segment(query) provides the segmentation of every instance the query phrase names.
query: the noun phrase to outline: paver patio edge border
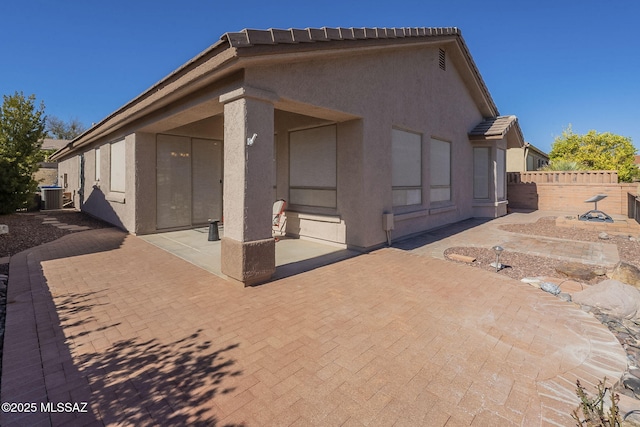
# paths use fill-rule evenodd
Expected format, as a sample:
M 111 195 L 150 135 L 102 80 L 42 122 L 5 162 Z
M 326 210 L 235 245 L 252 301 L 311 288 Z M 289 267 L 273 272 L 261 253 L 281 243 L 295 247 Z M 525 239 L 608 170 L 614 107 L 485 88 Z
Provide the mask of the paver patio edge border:
M 55 425 L 61 422 L 76 421 L 82 425 L 93 424 L 103 425 L 87 404 L 87 412 L 69 413 L 60 413 L 43 411 L 43 406 L 61 403 L 80 403 L 89 399 L 90 393 L 89 384 L 74 364 L 62 330 L 56 309 L 40 265 L 39 251 L 48 245 L 73 236 L 70 234 L 36 247 L 31 248 L 11 257 L 9 280 L 7 290 L 7 304 L 2 371 L 2 387 L 0 394 L 0 402 L 30 404 L 29 411 L 20 411 L 0 412 L 0 426 L 41 425 Z

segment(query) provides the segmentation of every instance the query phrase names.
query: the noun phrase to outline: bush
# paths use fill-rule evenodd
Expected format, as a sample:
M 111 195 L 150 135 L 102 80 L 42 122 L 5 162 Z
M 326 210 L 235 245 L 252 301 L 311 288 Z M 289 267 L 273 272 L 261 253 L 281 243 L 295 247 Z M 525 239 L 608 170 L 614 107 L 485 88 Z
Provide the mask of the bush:
M 38 162 L 43 161 L 43 154 L 40 148 L 45 134 L 45 127 L 44 104 L 36 108 L 34 94 L 27 98 L 21 93 L 16 92 L 13 96 L 4 96 L 4 101 L 0 110 L 0 214 L 15 212 L 18 209 L 28 208 L 32 201 L 37 185 L 32 175 L 38 170 Z
M 598 392 L 596 396 L 592 398 L 588 396 L 585 390 L 581 385 L 579 380 L 575 382 L 577 385 L 576 392 L 581 402 L 579 407 L 585 419 L 581 419 L 577 410 L 573 410 L 572 418 L 577 421 L 579 427 L 583 426 L 592 427 L 618 427 L 622 425 L 622 421 L 620 416 L 618 407 L 619 395 L 614 393 L 610 388 L 605 387 L 606 376 L 603 381 L 599 381 L 597 388 Z M 605 398 L 608 391 L 610 398 L 610 406 L 606 412 L 605 407 Z

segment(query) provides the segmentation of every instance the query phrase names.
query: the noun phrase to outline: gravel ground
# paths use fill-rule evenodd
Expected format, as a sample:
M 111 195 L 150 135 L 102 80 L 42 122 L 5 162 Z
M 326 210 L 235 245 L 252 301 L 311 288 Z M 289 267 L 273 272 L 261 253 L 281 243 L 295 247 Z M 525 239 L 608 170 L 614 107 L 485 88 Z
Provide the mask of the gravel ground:
M 603 240 L 599 238 L 599 232 L 576 228 L 560 227 L 555 224 L 556 217 L 544 217 L 534 223 L 526 224 L 510 224 L 499 227 L 506 231 L 537 236 L 551 237 L 571 240 L 608 243 L 617 245 L 619 254 L 621 260 L 640 268 L 640 240 L 630 240 L 629 236 L 611 235 L 609 240 Z M 554 267 L 564 262 L 564 261 L 521 253 L 506 251 L 500 256 L 500 262 L 509 267 L 502 269 L 499 273 L 519 280 L 525 277 L 552 276 L 559 276 Z M 471 247 L 454 247 L 445 250 L 445 256 L 454 253 L 473 257 L 477 260 L 469 265 L 487 270 L 496 271 L 489 264 L 496 261 L 495 253 L 490 249 Z M 598 277 L 587 283 L 593 284 L 607 278 L 603 277 Z
M 54 217 L 63 223 L 71 225 L 87 226 L 91 228 L 100 228 L 111 227 L 111 225 L 80 212 L 74 211 L 52 211 L 40 213 L 20 213 L 5 215 L 0 215 L 0 224 L 6 224 L 9 228 L 9 234 L 0 234 L 0 258 L 11 256 L 28 249 L 57 239 L 67 234 L 73 233 L 75 231 L 63 230 L 48 224 L 42 224 L 43 217 Z M 0 264 L 0 274 L 8 274 L 8 264 Z
M 539 236 L 551 237 L 570 240 L 608 243 L 617 244 L 620 260 L 636 266 L 640 268 L 640 245 L 639 236 L 633 236 L 635 240 L 631 240 L 628 236 L 609 234 L 610 240 L 603 240 L 599 238 L 599 232 L 587 230 L 580 228 L 560 227 L 555 225 L 556 217 L 547 217 L 539 219 L 536 223 L 526 224 L 510 224 L 499 227 L 506 231 Z

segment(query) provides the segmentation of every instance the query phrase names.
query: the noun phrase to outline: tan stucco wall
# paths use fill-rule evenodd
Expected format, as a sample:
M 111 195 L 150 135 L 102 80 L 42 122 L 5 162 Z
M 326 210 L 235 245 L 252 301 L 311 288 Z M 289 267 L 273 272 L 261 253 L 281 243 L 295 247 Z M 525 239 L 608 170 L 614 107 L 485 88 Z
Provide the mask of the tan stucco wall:
M 507 172 L 521 172 L 526 170 L 526 165 L 524 157 L 524 152 L 525 148 L 521 147 L 516 148 L 511 148 L 507 150 L 507 156 L 506 168 Z
M 59 185 L 64 185 L 64 174 L 67 173 L 67 187 L 64 191 L 72 193 L 75 207 L 125 230 L 133 232 L 135 228 L 136 216 L 135 161 L 136 157 L 135 150 L 136 139 L 134 133 L 113 140 L 101 141 L 83 149 L 82 153 L 70 157 L 59 162 Z M 125 140 L 125 194 L 117 195 L 110 192 L 111 158 L 110 144 L 121 140 Z M 95 180 L 96 163 L 94 150 L 100 146 L 100 164 L 101 172 L 99 181 Z M 80 183 L 80 156 L 84 155 L 84 185 L 81 192 Z
M 335 213 L 346 223 L 347 243 L 351 246 L 365 248 L 385 242 L 387 237 L 382 229 L 382 212 L 401 213 L 423 211 L 423 215 L 415 215 L 396 222 L 393 234 L 396 237 L 472 217 L 472 148 L 466 133 L 483 119 L 453 64 L 448 62 L 446 72 L 438 68 L 438 48 L 431 48 L 401 49 L 383 55 L 365 54 L 329 60 L 266 66 L 247 70 L 245 76 L 247 85 L 275 92 L 285 103 L 293 99 L 300 113 L 305 113 L 304 104 L 362 117 L 362 120 L 352 120 L 338 125 L 338 207 Z M 391 198 L 391 130 L 394 126 L 422 134 L 423 144 L 423 205 L 393 208 Z M 431 136 L 452 142 L 452 175 L 453 199 L 449 209 L 429 204 L 429 175 L 428 146 Z M 309 108 L 308 114 L 313 115 L 313 109 Z
M 79 181 L 79 156 L 74 156 L 58 163 L 58 185 L 64 188 L 64 192 L 70 193 L 74 202 L 74 206 L 78 209 L 80 200 L 79 195 L 80 186 Z M 65 184 L 65 173 L 67 178 Z
M 507 172 L 522 172 L 539 170 L 538 163 L 539 160 L 544 163 L 548 163 L 548 157 L 546 157 L 533 150 L 522 147 L 517 148 L 510 148 L 507 152 Z M 532 165 L 532 169 L 527 165 L 530 161 Z M 527 158 L 525 158 L 525 151 L 527 154 Z M 531 160 L 527 159 L 531 158 Z
M 274 144 L 276 153 L 275 178 L 270 164 L 262 177 L 270 186 L 260 186 L 259 193 L 245 195 L 248 205 L 269 205 L 277 198 L 289 199 L 289 131 L 336 122 L 337 146 L 337 208 L 303 208 L 298 215 L 292 214 L 288 229 L 294 234 L 342 243 L 354 248 L 369 248 L 386 242 L 386 235 L 382 227 L 382 213 L 389 212 L 396 214 L 393 239 L 479 215 L 493 216 L 507 210 L 503 205 L 479 206 L 473 202 L 473 147 L 467 135 L 483 118 L 452 61 L 447 61 L 446 72 L 438 67 L 438 46 L 411 47 L 385 51 L 343 55 L 338 51 L 334 58 L 302 62 L 288 61 L 284 64 L 263 64 L 245 69 L 243 85 L 274 94 L 273 122 Z M 167 122 L 156 127 L 150 117 L 142 121 L 149 132 L 142 132 L 132 124 L 117 135 L 109 135 L 100 144 L 111 142 L 127 134 L 127 174 L 125 203 L 109 201 L 104 193 L 101 201 L 89 178 L 85 183 L 85 201 L 92 196 L 96 203 L 85 203 L 84 209 L 133 232 L 142 234 L 156 231 L 156 129 L 175 135 L 219 139 L 234 129 L 225 129 L 226 118 L 220 113 L 221 105 L 211 107 L 211 118 L 201 120 L 203 105 L 196 106 L 199 118 L 196 122 L 168 125 L 177 121 L 168 107 L 160 117 Z M 394 127 L 422 135 L 422 201 L 420 205 L 393 207 L 391 181 L 391 132 Z M 430 204 L 429 143 L 432 137 L 450 142 L 452 149 L 452 201 Z M 235 230 L 230 226 L 229 233 L 244 241 L 244 233 L 262 238 L 262 230 Z M 109 149 L 103 149 L 101 154 L 103 182 L 109 175 Z M 225 178 L 225 203 L 240 194 L 242 188 L 235 189 Z M 91 155 L 86 155 L 85 176 L 92 176 Z M 65 170 L 72 171 L 77 165 L 72 158 L 63 162 Z M 176 116 L 189 116 L 176 106 Z M 259 142 L 269 141 L 261 130 Z M 238 129 L 250 136 L 253 129 Z M 108 192 L 108 182 L 99 185 Z

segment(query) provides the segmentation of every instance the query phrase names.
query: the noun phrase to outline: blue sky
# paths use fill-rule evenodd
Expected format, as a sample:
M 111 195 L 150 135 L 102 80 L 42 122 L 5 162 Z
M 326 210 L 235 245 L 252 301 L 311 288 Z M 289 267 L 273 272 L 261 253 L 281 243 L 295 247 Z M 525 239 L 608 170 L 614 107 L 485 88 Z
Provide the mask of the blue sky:
M 351 2 L 328 0 L 322 2 L 187 0 L 22 0 L 1 2 L 0 9 L 2 40 L 0 44 L 0 94 L 12 94 L 17 91 L 35 95 L 46 104 L 46 113 L 67 120 L 77 118 L 87 125 L 101 120 L 219 39 L 223 33 L 247 28 L 364 27 L 425 27 L 454 26 L 459 28 L 501 113 L 517 115 L 527 141 L 548 152 L 555 137 L 570 124 L 576 133 L 585 133 L 591 129 L 611 132 L 631 137 L 636 147 L 640 149 L 640 33 L 637 28 L 640 4 L 637 0 L 559 0 L 516 1 L 512 0 L 382 1 Z

